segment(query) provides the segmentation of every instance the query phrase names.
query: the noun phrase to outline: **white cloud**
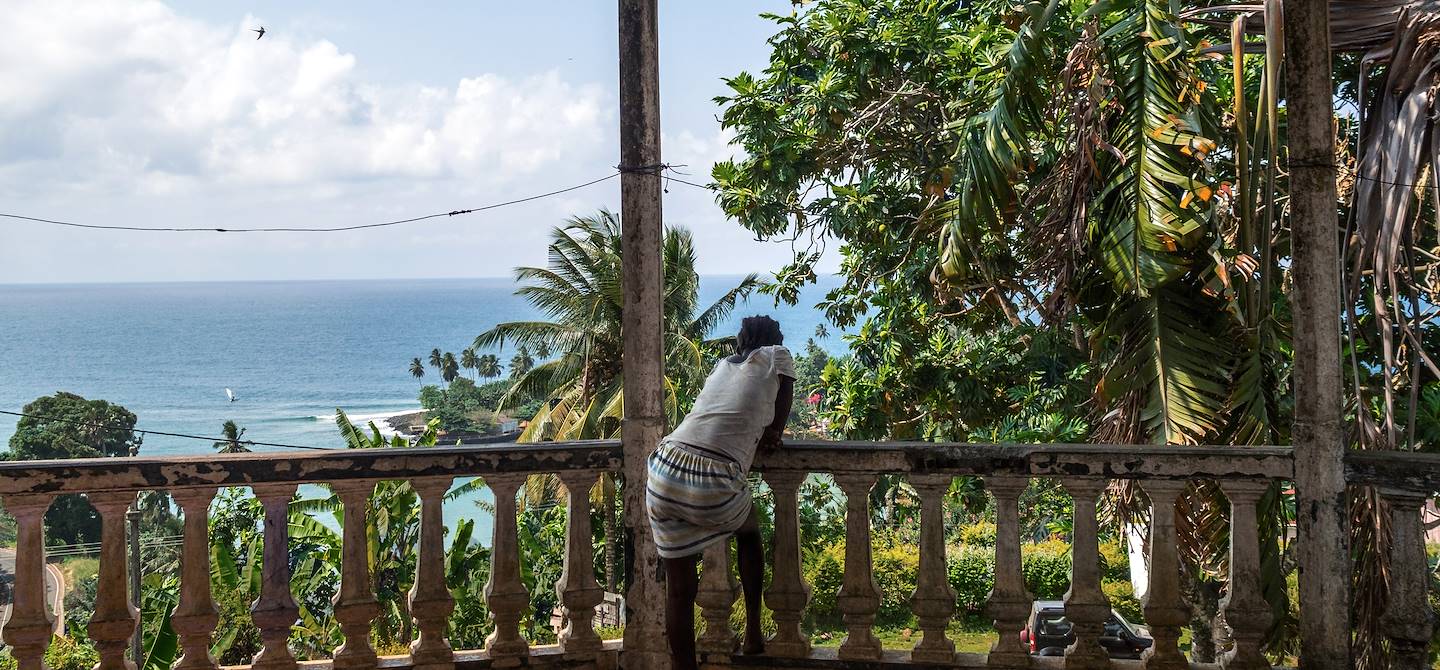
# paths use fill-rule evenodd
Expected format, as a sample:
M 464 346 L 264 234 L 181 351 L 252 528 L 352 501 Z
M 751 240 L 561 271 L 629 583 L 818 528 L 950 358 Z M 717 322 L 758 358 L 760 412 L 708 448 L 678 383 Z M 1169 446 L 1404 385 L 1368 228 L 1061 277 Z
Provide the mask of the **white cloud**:
M 272 33 L 257 41 L 248 29 L 263 22 L 252 17 L 234 26 L 217 26 L 182 17 L 159 1 L 23 0 L 7 5 L 7 39 L 0 42 L 0 116 L 0 194 L 14 196 L 57 192 L 167 195 L 221 189 L 240 192 L 258 187 L 295 187 L 314 195 L 362 189 L 375 180 L 453 180 L 481 188 L 538 172 L 565 157 L 602 146 L 610 128 L 608 95 L 599 85 L 567 83 L 555 72 L 519 77 L 479 74 L 446 87 L 377 84 L 367 81 L 357 57 L 325 39 L 302 43 Z
M 673 135 L 667 134 L 662 137 L 662 149 L 668 163 L 687 165 L 680 169 L 691 174 L 687 180 L 702 183 L 709 183 L 711 169 L 715 163 L 732 159 L 741 159 L 746 155 L 742 147 L 731 144 L 735 136 L 734 131 L 729 129 L 716 129 L 714 133 L 708 136 L 700 136 L 687 129 Z

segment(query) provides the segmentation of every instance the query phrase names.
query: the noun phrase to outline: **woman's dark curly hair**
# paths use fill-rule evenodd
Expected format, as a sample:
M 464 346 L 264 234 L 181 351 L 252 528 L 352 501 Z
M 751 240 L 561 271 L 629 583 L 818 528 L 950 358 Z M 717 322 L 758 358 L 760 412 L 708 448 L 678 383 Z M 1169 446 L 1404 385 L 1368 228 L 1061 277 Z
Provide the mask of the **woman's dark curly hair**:
M 765 346 L 782 345 L 784 337 L 778 322 L 768 316 L 752 316 L 743 319 L 736 341 L 736 350 L 740 353 L 751 351 Z

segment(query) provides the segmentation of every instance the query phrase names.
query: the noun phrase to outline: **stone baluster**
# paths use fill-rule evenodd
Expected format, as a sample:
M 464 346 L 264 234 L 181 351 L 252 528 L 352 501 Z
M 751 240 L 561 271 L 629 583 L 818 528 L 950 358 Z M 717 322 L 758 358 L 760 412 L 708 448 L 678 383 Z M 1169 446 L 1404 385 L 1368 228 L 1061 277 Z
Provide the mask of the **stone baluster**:
M 697 650 L 703 653 L 732 654 L 738 647 L 738 638 L 729 625 L 729 619 L 738 594 L 738 586 L 730 568 L 728 548 L 729 543 L 727 539 L 713 544 L 705 549 L 702 556 L 703 566 L 697 592 L 696 602 L 701 607 L 702 617 L 705 623 L 705 631 L 697 641 Z
M 838 651 L 839 658 L 849 660 L 872 660 L 880 658 L 882 650 L 881 641 L 873 634 L 873 624 L 880 605 L 881 595 L 873 574 L 870 519 L 869 514 L 869 493 L 876 480 L 875 475 L 857 474 L 835 475 L 836 480 L 846 497 L 846 537 L 844 575 L 837 597 L 837 607 L 842 612 L 847 634 Z
M 135 500 L 135 491 L 119 492 L 100 492 L 88 494 L 89 501 L 101 517 L 101 544 L 95 610 L 87 628 L 88 635 L 95 643 L 99 656 L 96 670 L 134 670 L 135 664 L 126 654 L 138 623 L 138 612 L 129 600 L 127 586 L 126 513 Z
M 1099 531 L 1096 512 L 1098 500 L 1108 484 L 1105 479 L 1068 479 L 1061 483 L 1073 498 L 1072 559 L 1072 575 L 1070 588 L 1065 595 L 1065 616 L 1072 622 L 1075 640 L 1065 651 L 1065 665 L 1068 670 L 1101 670 L 1111 667 L 1108 654 L 1099 641 L 1110 614 L 1109 602 L 1101 588 L 1098 535 Z
M 950 663 L 954 662 L 955 644 L 947 637 L 946 629 L 955 612 L 957 594 L 949 584 L 946 566 L 944 534 L 943 497 L 948 490 L 952 478 L 948 475 L 917 475 L 909 479 L 919 495 L 921 504 L 921 528 L 919 542 L 919 562 L 916 589 L 910 600 L 924 637 L 913 647 L 911 655 L 913 661 L 931 663 Z
M 43 656 L 50 642 L 54 629 L 54 618 L 48 609 L 45 576 L 46 570 L 43 519 L 54 497 L 48 494 L 28 494 L 7 497 L 4 502 L 5 509 L 17 520 L 17 533 L 15 571 L 10 615 L 3 628 L 3 642 L 10 646 L 19 670 L 44 670 Z
M 597 480 L 599 472 L 591 471 L 565 471 L 558 475 L 567 493 L 567 519 L 564 566 L 557 591 L 564 613 L 564 625 L 557 640 L 566 655 L 591 655 L 602 647 L 602 642 L 594 629 L 595 608 L 603 602 L 604 593 L 594 576 L 592 528 L 590 512 L 590 492 Z
M 986 611 L 991 618 L 998 637 L 988 656 L 987 668 L 1028 668 L 1030 659 L 1027 647 L 1019 639 L 1030 611 L 1032 599 L 1024 584 L 1021 564 L 1019 498 L 1028 485 L 1028 479 L 1019 476 L 995 475 L 984 478 L 984 483 L 996 500 L 995 585 L 987 600 Z
M 485 477 L 495 497 L 495 521 L 493 527 L 490 574 L 484 592 L 495 628 L 486 640 L 485 649 L 493 659 L 515 659 L 529 655 L 529 643 L 520 633 L 519 622 L 529 601 L 529 595 L 521 579 L 517 539 L 516 496 L 527 476 L 521 474 L 505 474 Z
M 444 497 L 451 487 L 452 478 L 448 476 L 415 479 L 411 483 L 421 502 L 420 540 L 415 582 L 410 594 L 410 610 L 419 630 L 418 637 L 411 643 L 411 662 L 416 670 L 451 670 L 454 666 L 453 650 L 445 636 L 449 618 L 456 604 L 446 584 L 444 535 L 445 531 L 442 506 Z
M 1259 530 L 1257 519 L 1257 504 L 1269 486 L 1268 481 L 1242 480 L 1221 481 L 1221 486 L 1230 502 L 1231 514 L 1229 565 L 1229 584 L 1221 605 L 1222 618 L 1234 646 L 1220 657 L 1222 668 L 1248 670 L 1268 669 L 1270 665 L 1262 650 L 1272 617 L 1270 605 L 1263 597 L 1260 571 Z
M 272 483 L 253 486 L 253 491 L 264 508 L 261 593 L 251 606 L 252 621 L 259 630 L 263 645 L 252 661 L 252 670 L 295 670 L 297 662 L 287 645 L 292 626 L 297 622 L 299 609 L 291 593 L 288 545 L 288 516 L 290 503 L 297 490 L 297 485 L 292 483 Z
M 340 627 L 344 640 L 340 647 L 335 650 L 333 664 L 334 670 L 360 670 L 364 668 L 374 668 L 377 662 L 377 654 L 370 641 L 372 622 L 380 614 L 380 606 L 373 590 L 373 573 L 370 566 L 367 530 L 369 499 L 374 489 L 374 482 L 369 480 L 350 480 L 333 483 L 331 487 L 343 504 L 343 515 L 340 588 L 334 597 L 334 616 Z
M 1404 491 L 1381 489 L 1390 511 L 1391 541 L 1390 553 L 1391 576 L 1389 600 L 1380 624 L 1391 644 L 1391 668 L 1410 670 L 1430 667 L 1427 658 L 1433 623 L 1427 596 L 1429 574 L 1421 512 L 1427 496 Z
M 1189 663 L 1177 646 L 1181 627 L 1188 623 L 1190 611 L 1183 599 L 1180 589 L 1180 571 L 1175 524 L 1175 511 L 1177 499 L 1187 489 L 1184 481 L 1150 480 L 1141 484 L 1151 503 L 1149 582 L 1143 602 L 1143 610 L 1153 641 L 1153 645 L 1142 654 L 1143 666 L 1146 670 L 1188 670 Z
M 209 507 L 217 491 L 214 487 L 177 489 L 172 495 L 183 511 L 184 529 L 181 563 L 181 592 L 179 602 L 170 622 L 179 639 L 183 652 L 174 670 L 208 670 L 218 667 L 210 651 L 212 636 L 218 622 L 218 610 L 213 600 L 211 586 L 210 546 L 208 533 Z
M 810 587 L 804 580 L 801 563 L 800 535 L 798 509 L 798 491 L 806 476 L 798 472 L 765 473 L 764 478 L 774 494 L 774 530 L 772 580 L 769 588 L 764 595 L 765 604 L 771 610 L 777 630 L 775 636 L 766 643 L 767 654 L 784 657 L 808 657 L 811 650 L 810 640 L 801 630 L 801 621 L 811 593 Z

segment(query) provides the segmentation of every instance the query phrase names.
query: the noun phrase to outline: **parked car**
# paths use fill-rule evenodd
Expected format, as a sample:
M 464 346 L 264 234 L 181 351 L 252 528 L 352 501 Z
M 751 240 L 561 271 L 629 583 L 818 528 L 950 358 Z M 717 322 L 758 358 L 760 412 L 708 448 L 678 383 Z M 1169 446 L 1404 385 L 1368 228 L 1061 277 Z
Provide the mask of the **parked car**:
M 1047 656 L 1064 656 L 1064 649 L 1075 642 L 1072 623 L 1065 617 L 1064 603 L 1060 601 L 1035 601 L 1020 640 L 1028 645 L 1032 655 Z M 1146 635 L 1143 629 L 1128 622 L 1117 612 L 1112 610 L 1099 641 L 1112 659 L 1138 659 L 1143 651 L 1153 645 L 1153 640 Z

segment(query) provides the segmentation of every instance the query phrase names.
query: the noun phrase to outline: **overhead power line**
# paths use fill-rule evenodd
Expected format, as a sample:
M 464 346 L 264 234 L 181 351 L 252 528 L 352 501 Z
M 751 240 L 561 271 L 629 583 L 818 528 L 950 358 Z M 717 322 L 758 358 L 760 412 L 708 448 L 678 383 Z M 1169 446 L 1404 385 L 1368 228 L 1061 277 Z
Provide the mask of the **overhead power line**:
M 207 441 L 212 443 L 233 441 L 223 437 L 203 436 L 171 432 L 131 428 L 121 424 L 81 420 L 19 412 L 0 410 L 0 414 L 21 417 L 79 425 L 92 428 L 109 428 L 128 431 L 136 433 Z M 337 450 L 331 448 L 247 440 L 238 440 L 239 444 L 246 446 L 261 446 L 315 450 L 333 451 Z
M 565 194 L 607 181 L 623 174 L 662 174 L 666 184 L 673 182 L 708 191 L 718 191 L 717 185 L 696 183 L 674 176 L 688 174 L 677 170 L 684 165 L 659 163 L 642 166 L 617 166 L 614 172 L 599 178 L 571 186 L 525 197 L 466 209 L 460 209 L 408 218 L 374 223 L 324 227 L 255 227 L 231 228 L 196 226 L 163 226 L 157 227 L 93 224 L 0 212 L 0 218 L 57 226 L 84 229 L 135 232 L 222 233 L 334 233 L 396 226 L 477 213 Z M 1440 188 L 1438 184 L 1400 182 L 1365 176 L 1357 173 L 1349 176 L 1357 180 L 1409 188 Z M 1339 165 L 1292 162 L 1291 167 L 1305 167 L 1314 166 L 1343 168 Z
M 100 541 L 90 543 L 82 543 L 45 546 L 45 552 L 48 557 L 66 557 L 90 555 L 99 553 L 101 546 Z M 178 547 L 183 546 L 183 535 L 174 535 L 170 536 L 143 538 L 141 546 L 142 550 L 149 550 Z
M 49 225 L 87 229 L 137 232 L 228 233 L 330 233 L 387 227 L 476 213 L 551 197 L 575 191 L 607 181 L 623 174 L 620 169 L 605 176 L 572 186 L 525 197 L 466 209 L 461 209 L 397 220 L 363 224 L 328 227 L 260 227 L 230 228 L 191 226 L 154 227 L 92 224 L 7 213 L 0 213 L 0 217 Z

